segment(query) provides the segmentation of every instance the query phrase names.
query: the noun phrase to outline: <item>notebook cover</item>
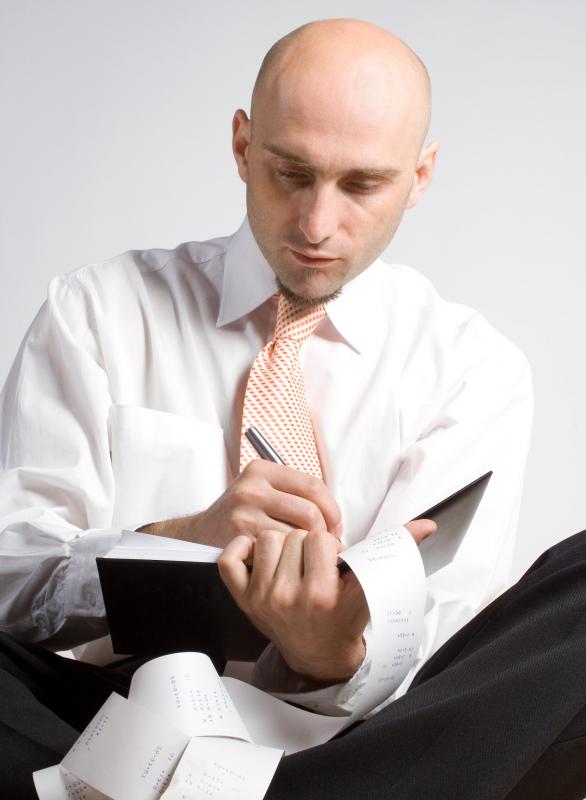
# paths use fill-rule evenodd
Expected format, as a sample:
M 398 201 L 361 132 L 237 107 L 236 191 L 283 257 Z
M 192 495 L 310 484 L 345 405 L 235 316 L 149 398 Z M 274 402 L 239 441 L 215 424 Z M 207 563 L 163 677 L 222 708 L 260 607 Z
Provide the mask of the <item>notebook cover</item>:
M 106 558 L 96 558 L 113 647 L 115 653 L 150 656 L 183 651 L 205 652 L 221 670 L 226 660 L 255 661 L 268 643 L 267 639 L 257 631 L 229 594 L 219 575 L 217 564 L 197 562 Z

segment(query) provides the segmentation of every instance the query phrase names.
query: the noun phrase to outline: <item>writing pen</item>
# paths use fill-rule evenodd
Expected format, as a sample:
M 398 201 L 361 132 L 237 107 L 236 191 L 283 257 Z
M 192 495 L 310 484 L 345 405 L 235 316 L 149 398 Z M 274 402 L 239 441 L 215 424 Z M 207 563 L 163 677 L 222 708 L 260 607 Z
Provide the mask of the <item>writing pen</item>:
M 245 431 L 245 435 L 248 440 L 262 459 L 268 460 L 278 464 L 285 465 L 283 460 L 256 427 L 251 426 Z
M 267 460 L 284 465 L 286 464 L 276 451 L 255 426 L 251 426 L 245 432 L 246 437 L 261 458 Z M 349 571 L 350 567 L 345 561 L 341 560 L 338 563 L 338 569 L 341 575 Z

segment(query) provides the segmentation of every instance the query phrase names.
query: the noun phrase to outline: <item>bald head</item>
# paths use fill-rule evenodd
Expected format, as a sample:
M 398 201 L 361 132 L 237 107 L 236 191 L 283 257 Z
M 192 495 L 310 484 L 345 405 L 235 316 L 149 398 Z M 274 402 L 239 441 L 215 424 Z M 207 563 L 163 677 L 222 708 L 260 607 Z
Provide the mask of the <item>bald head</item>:
M 423 143 L 429 126 L 430 104 L 429 80 L 424 65 L 407 46 L 390 33 L 363 21 L 339 19 L 308 24 L 281 39 L 266 55 L 254 88 L 251 118 L 240 108 L 234 113 L 232 145 L 240 176 L 246 184 L 248 219 L 257 244 L 276 275 L 278 288 L 302 307 L 327 302 L 377 258 L 389 244 L 406 209 L 415 206 L 431 180 L 438 143 Z
M 295 103 L 305 106 L 313 100 L 326 114 L 328 106 L 335 105 L 338 112 L 346 106 L 363 112 L 365 121 L 373 122 L 390 117 L 399 118 L 404 125 L 405 134 L 421 148 L 429 128 L 431 108 L 431 96 L 429 76 L 423 63 L 411 49 L 390 32 L 362 20 L 334 19 L 309 23 L 291 32 L 274 44 L 264 58 L 252 93 L 251 114 L 253 122 L 284 104 L 295 114 Z

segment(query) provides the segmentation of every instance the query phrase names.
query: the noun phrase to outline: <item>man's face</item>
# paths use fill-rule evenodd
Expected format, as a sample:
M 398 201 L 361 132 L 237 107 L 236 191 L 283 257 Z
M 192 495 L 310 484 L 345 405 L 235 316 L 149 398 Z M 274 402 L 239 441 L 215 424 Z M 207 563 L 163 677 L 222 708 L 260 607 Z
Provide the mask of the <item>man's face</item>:
M 251 229 L 264 256 L 274 271 L 280 286 L 301 305 L 310 305 L 334 297 L 345 284 L 369 266 L 386 247 L 394 235 L 406 207 L 413 204 L 410 197 L 415 178 L 420 144 L 409 114 L 381 112 L 379 96 L 363 92 L 357 104 L 347 92 L 343 97 L 310 97 L 307 92 L 295 97 L 279 92 L 249 122 L 244 112 L 237 112 L 234 124 L 237 138 L 239 129 L 246 142 L 243 146 L 240 173 L 247 184 L 247 206 Z

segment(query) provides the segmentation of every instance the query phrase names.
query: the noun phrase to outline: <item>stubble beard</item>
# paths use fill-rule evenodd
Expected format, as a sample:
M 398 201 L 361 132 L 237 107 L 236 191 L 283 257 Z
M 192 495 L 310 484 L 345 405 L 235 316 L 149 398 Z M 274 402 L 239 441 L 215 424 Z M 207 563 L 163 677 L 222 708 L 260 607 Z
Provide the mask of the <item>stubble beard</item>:
M 329 294 L 317 297 L 308 297 L 297 293 L 288 288 L 276 274 L 275 279 L 278 290 L 295 308 L 308 310 L 325 305 L 340 296 L 343 288 L 339 287 Z M 306 273 L 309 278 L 315 271 L 311 268 L 307 268 Z

